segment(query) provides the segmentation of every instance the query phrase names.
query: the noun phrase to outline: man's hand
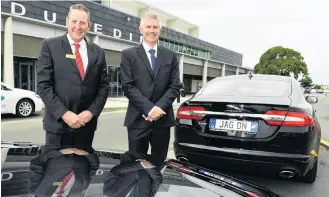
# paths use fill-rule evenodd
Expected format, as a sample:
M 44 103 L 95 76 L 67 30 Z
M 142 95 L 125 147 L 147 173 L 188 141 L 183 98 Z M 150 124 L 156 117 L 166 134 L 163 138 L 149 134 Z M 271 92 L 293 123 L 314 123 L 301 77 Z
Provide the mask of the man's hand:
M 146 168 L 151 168 L 155 166 L 150 162 L 146 160 L 142 159 L 138 159 L 135 161 L 138 161 L 142 163 L 142 165 Z
M 155 106 L 154 110 L 152 112 L 149 116 L 145 118 L 145 120 L 149 121 L 153 122 L 151 121 L 155 121 L 157 120 L 161 117 L 166 114 L 162 109 L 156 106 Z
M 82 150 L 75 148 L 64 148 L 66 149 L 62 149 L 59 151 L 63 154 L 71 154 L 84 155 L 88 155 L 89 153 L 83 150 Z
M 78 149 L 74 149 L 74 154 L 81 155 L 88 155 L 89 153 L 83 150 Z
M 75 152 L 74 148 L 64 148 L 66 149 L 62 149 L 59 151 L 63 154 L 74 154 Z
M 78 115 L 78 116 L 81 123 L 85 125 L 87 123 L 91 120 L 93 116 L 91 112 L 87 110 L 86 110 L 82 112 Z
M 66 124 L 67 124 L 72 128 L 76 129 L 82 127 L 80 126 L 84 126 L 84 125 L 80 120 L 79 116 L 76 114 L 70 111 L 67 111 L 62 117 L 62 118 Z

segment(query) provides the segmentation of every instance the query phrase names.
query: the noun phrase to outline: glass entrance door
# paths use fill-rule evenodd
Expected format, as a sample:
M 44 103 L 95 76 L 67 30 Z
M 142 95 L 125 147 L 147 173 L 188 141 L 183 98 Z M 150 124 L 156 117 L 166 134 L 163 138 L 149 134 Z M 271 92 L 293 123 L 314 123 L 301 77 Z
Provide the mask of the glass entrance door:
M 109 93 L 109 97 L 119 97 L 123 96 L 123 92 L 121 82 L 120 71 L 120 67 L 110 66 L 108 66 L 108 70 L 109 84 L 109 89 L 110 87 Z
M 15 72 L 14 76 L 15 80 L 15 88 L 18 88 L 32 91 L 36 91 L 36 73 L 35 60 L 30 58 L 27 58 L 15 57 L 14 61 L 15 67 Z

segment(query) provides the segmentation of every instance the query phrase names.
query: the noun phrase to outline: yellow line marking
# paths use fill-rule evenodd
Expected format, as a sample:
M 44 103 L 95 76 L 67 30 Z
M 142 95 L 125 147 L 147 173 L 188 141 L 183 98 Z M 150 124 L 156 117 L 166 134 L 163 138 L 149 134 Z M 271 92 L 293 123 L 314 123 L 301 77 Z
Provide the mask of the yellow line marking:
M 309 153 L 312 155 L 316 157 L 318 157 L 318 154 L 314 151 L 316 150 L 313 150 Z
M 325 145 L 325 146 L 329 147 L 329 142 L 325 140 L 321 139 L 321 144 Z

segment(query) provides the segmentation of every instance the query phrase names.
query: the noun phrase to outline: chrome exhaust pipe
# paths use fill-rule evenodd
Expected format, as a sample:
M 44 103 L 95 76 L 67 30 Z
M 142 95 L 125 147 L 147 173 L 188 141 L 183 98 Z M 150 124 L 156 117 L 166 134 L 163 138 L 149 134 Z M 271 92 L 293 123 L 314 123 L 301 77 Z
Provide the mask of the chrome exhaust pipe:
M 294 177 L 296 175 L 295 172 L 294 172 L 290 170 L 284 170 L 280 172 L 279 175 L 279 176 L 283 178 L 290 179 Z
M 179 161 L 187 163 L 189 162 L 187 158 L 183 157 L 178 157 L 178 161 Z

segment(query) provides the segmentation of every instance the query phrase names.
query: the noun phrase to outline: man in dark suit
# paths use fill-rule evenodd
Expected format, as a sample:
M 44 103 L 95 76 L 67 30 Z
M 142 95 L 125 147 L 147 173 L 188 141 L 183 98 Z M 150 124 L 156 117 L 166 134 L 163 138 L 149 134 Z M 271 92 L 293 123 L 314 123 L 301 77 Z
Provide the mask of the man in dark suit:
M 30 161 L 29 172 L 28 187 L 30 193 L 36 196 L 75 196 L 73 195 L 83 196 L 92 178 L 96 173 L 99 168 L 99 164 L 100 164 L 98 156 L 94 152 L 94 150 L 89 150 L 90 152 L 74 148 L 63 148 L 59 150 L 50 150 L 39 155 Z
M 134 197 L 154 197 L 163 181 L 163 177 L 160 171 L 164 171 L 167 165 L 163 165 L 162 168 L 155 167 L 152 163 L 153 159 L 151 156 L 130 152 L 129 151 L 121 155 L 120 161 L 120 165 L 114 166 L 110 171 L 107 179 L 104 184 L 103 191 L 104 196 L 117 197 L 121 197 L 125 196 Z
M 143 43 L 136 47 L 133 47 L 122 51 L 120 69 L 122 80 L 122 85 L 125 96 L 129 99 L 129 103 L 125 119 L 124 124 L 128 129 L 129 151 L 145 154 L 147 154 L 149 142 L 152 148 L 151 152 L 152 156 L 158 156 L 159 162 L 163 162 L 166 158 L 167 154 L 170 136 L 170 127 L 175 125 L 175 119 L 172 104 L 178 95 L 180 83 L 179 76 L 179 62 L 176 54 L 170 50 L 157 45 L 158 39 L 161 31 L 161 27 L 157 15 L 148 12 L 141 21 L 140 30 L 143 35 Z
M 70 11 L 66 20 L 67 32 L 65 35 L 44 40 L 42 46 L 37 67 L 37 92 L 40 96 L 45 104 L 45 110 L 43 122 L 43 127 L 46 132 L 46 146 L 71 145 L 75 145 L 75 147 L 91 147 L 94 136 L 94 132 L 97 127 L 98 118 L 106 102 L 109 89 L 107 70 L 107 65 L 105 59 L 104 50 L 97 45 L 86 40 L 85 36 L 91 27 L 89 11 L 83 4 L 77 4 L 70 7 Z

